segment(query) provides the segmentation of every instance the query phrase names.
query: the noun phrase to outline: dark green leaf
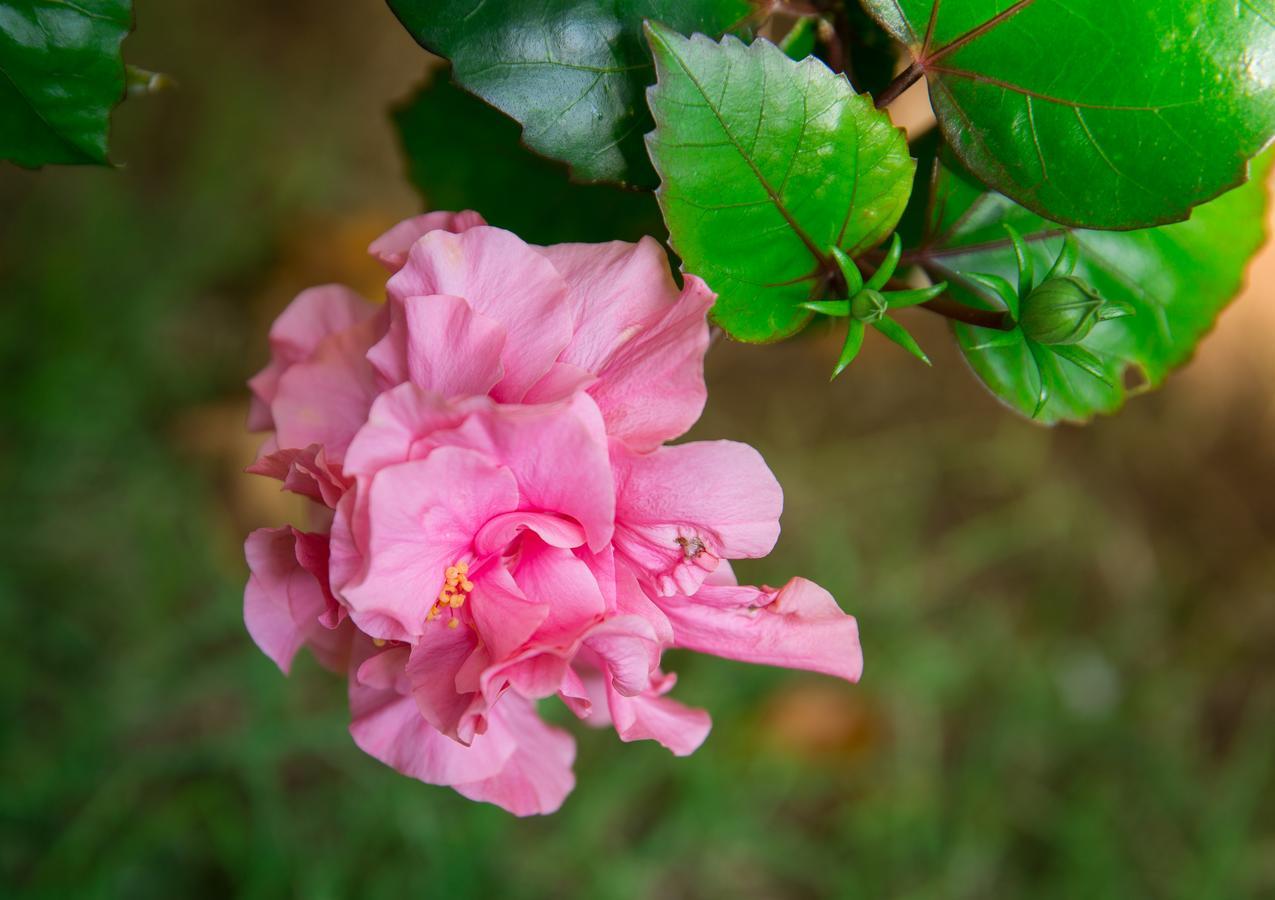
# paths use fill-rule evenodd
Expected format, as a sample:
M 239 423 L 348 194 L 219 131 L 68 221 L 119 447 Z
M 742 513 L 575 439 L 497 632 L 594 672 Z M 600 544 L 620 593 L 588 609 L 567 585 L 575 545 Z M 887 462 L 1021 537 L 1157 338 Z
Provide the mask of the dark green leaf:
M 3 0 L 0 4 L 0 157 L 30 168 L 48 164 L 106 164 L 110 110 L 124 97 L 125 73 L 119 47 L 131 27 L 131 0 Z
M 389 5 L 415 39 L 427 49 L 452 60 L 455 82 L 522 123 L 525 144 L 542 154 L 570 163 L 573 175 L 583 181 L 613 181 L 651 188 L 656 183 L 641 138 L 652 126 L 642 91 L 654 78 L 650 57 L 641 30 L 644 19 L 661 20 L 677 30 L 717 35 L 747 22 L 754 8 L 745 0 L 494 0 L 389 0 Z M 464 140 L 464 131 L 453 133 L 453 139 Z
M 1135 228 L 1185 219 L 1191 208 L 1244 181 L 1248 162 L 1275 134 L 1275 4 L 1270 0 L 998 0 L 982 3 L 929 0 L 866 0 L 868 6 L 896 38 L 906 44 L 929 79 L 932 102 L 947 140 L 978 179 L 1051 220 L 1085 227 Z
M 1119 408 L 1126 398 L 1125 375 L 1133 375 L 1147 387 L 1159 386 L 1172 370 L 1188 360 L 1223 308 L 1239 293 L 1245 264 L 1263 242 L 1264 181 L 1275 157 L 1268 153 L 1254 162 L 1254 181 L 1196 209 L 1187 222 L 1128 232 L 1071 230 L 1080 252 L 1075 274 L 1096 288 L 1102 298 L 1128 307 L 1134 314 L 1098 323 L 1079 346 L 1098 356 L 1109 384 L 1090 375 L 1074 360 L 1059 359 L 1043 346 L 1047 399 L 1037 416 L 1042 422 L 1081 421 Z M 1024 237 L 1039 269 L 1049 267 L 1062 249 L 1067 228 L 1045 220 L 1000 195 L 988 191 L 949 157 L 939 163 L 930 236 L 904 261 L 921 262 L 934 275 L 952 281 L 952 292 L 965 303 L 999 309 L 991 291 L 977 289 L 965 273 L 986 273 L 1003 278 L 1013 277 L 1016 270 L 1014 251 L 1001 223 L 1010 222 Z M 1042 389 L 1031 347 L 1017 328 L 1008 334 L 956 323 L 954 330 L 968 362 L 991 391 L 1013 409 L 1032 416 Z
M 644 234 L 663 236 L 663 224 L 653 195 L 627 191 L 608 185 L 580 185 L 569 182 L 565 166 L 535 155 L 520 144 L 518 126 L 494 109 L 451 84 L 446 72 L 439 72 L 432 81 L 393 113 L 408 163 L 409 176 L 431 208 L 479 210 L 492 224 L 510 229 L 530 241 L 546 243 L 616 239 L 635 240 Z M 438 136 L 464 134 L 464 140 L 445 140 Z
M 805 324 L 812 313 L 799 304 L 825 297 L 832 248 L 839 247 L 852 256 L 888 237 L 908 198 L 914 166 L 902 134 L 864 95 L 855 95 L 844 77 L 835 75 L 815 58 L 796 63 L 767 41 L 759 40 L 750 47 L 729 36 L 718 43 L 701 36 L 688 39 L 657 25 L 649 30 L 659 78 L 649 97 L 657 128 L 647 141 L 663 183 L 658 193 L 673 245 L 688 270 L 704 278 L 720 294 L 712 315 L 723 328 L 741 341 L 769 341 L 791 335 Z

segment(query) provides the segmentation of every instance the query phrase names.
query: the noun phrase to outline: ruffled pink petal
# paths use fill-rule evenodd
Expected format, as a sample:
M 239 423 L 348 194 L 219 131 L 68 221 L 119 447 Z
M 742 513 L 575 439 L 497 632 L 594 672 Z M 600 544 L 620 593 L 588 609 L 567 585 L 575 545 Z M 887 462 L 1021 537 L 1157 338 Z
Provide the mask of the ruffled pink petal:
M 678 756 L 686 756 L 699 749 L 711 729 L 711 719 L 706 711 L 689 707 L 662 695 L 672 688 L 676 676 L 669 675 L 661 679 L 659 683 L 648 692 L 637 696 L 628 696 L 618 690 L 612 678 L 606 676 L 607 701 L 610 718 L 619 737 L 626 742 L 648 739 L 655 740 Z
M 361 630 L 377 638 L 414 641 L 427 628 L 425 617 L 441 591 L 447 567 L 462 559 L 472 561 L 472 539 L 488 519 L 514 509 L 518 503 L 518 486 L 509 470 L 472 451 L 454 447 L 438 448 L 424 459 L 389 466 L 359 484 L 360 503 L 342 500 L 332 528 L 332 586 Z
M 586 629 L 600 621 L 606 612 L 606 601 L 590 568 L 570 550 L 549 545 L 534 535 L 527 535 L 522 541 L 520 554 L 516 566 L 512 571 L 514 579 L 524 595 L 533 601 L 548 604 L 548 615 L 534 636 L 534 642 L 565 647 L 571 645 Z
M 479 226 L 459 234 L 431 231 L 411 246 L 406 264 L 388 281 L 387 290 L 392 299 L 443 294 L 464 298 L 474 311 L 501 324 L 509 336 L 501 355 L 504 376 L 491 394 L 503 402 L 518 402 L 550 369 L 570 340 L 572 328 L 566 284 L 550 262 L 514 235 L 501 229 Z
M 317 443 L 303 449 L 293 448 L 278 450 L 262 455 L 244 471 L 275 478 L 283 482 L 283 490 L 291 491 L 333 508 L 351 484 L 344 476 L 339 467 L 329 464 L 324 448 Z
M 276 430 L 276 440 L 280 448 L 303 448 L 315 444 L 321 445 L 331 463 L 339 465 L 350 442 L 364 422 L 377 391 L 374 371 L 366 358 L 367 351 L 379 338 L 385 327 L 383 316 L 376 316 L 325 339 L 306 361 L 292 366 L 282 375 L 271 408 Z
M 779 535 L 779 518 L 782 508 L 782 490 L 759 454 L 746 444 L 724 441 L 672 445 L 641 456 L 616 448 L 612 455 L 617 485 L 616 526 L 614 548 L 663 594 L 692 594 L 723 558 L 762 557 L 770 551 Z
M 446 737 L 424 719 L 415 700 L 391 687 L 384 686 L 384 673 L 378 673 L 373 685 L 365 684 L 358 679 L 363 660 L 356 660 L 349 687 L 352 720 L 349 731 L 360 749 L 403 774 L 433 784 L 451 786 L 493 778 L 503 771 L 517 749 L 517 738 L 509 728 L 492 729 L 468 746 Z
M 332 284 L 310 288 L 300 293 L 275 321 L 270 330 L 270 340 L 272 356 L 271 362 L 248 382 L 253 395 L 248 424 L 249 431 L 267 430 L 274 427 L 269 408 L 278 390 L 279 379 L 290 366 L 303 361 L 313 353 L 324 339 L 333 334 L 348 329 L 374 314 L 377 307 L 343 285 Z
M 529 389 L 522 399 L 523 403 L 532 404 L 547 403 L 566 399 L 578 391 L 587 389 L 597 381 L 597 377 L 590 372 L 562 362 L 555 362 L 546 374 Z
M 498 775 L 481 781 L 454 785 L 457 791 L 470 799 L 493 803 L 518 816 L 546 814 L 557 811 L 576 783 L 571 769 L 575 756 L 575 743 L 571 736 L 562 730 L 548 726 L 539 718 L 532 703 L 514 695 L 506 695 L 491 713 L 489 730 L 482 740 L 507 734 L 517 736 L 514 752 Z
M 430 724 L 448 737 L 466 744 L 472 743 L 478 728 L 474 718 L 466 715 L 479 699 L 477 692 L 457 690 L 457 676 L 480 645 L 478 636 L 468 626 L 448 627 L 446 618 L 439 618 L 428 624 L 423 634 L 412 648 L 407 665 L 407 675 L 412 686 L 412 693 L 423 716 Z
M 391 273 L 396 272 L 405 264 L 410 248 L 419 238 L 432 231 L 441 230 L 457 233 L 486 224 L 485 219 L 478 213 L 470 210 L 460 212 L 436 211 L 422 214 L 399 223 L 372 242 L 368 249 L 369 254 L 383 264 Z
M 586 539 L 584 531 L 576 521 L 556 514 L 527 511 L 517 511 L 494 517 L 480 530 L 475 540 L 475 550 L 481 556 L 497 553 L 513 542 L 525 531 L 530 531 L 551 546 L 562 548 L 574 548 L 583 545 Z
M 491 660 L 505 660 L 530 640 L 548 616 L 549 606 L 548 601 L 529 598 L 520 588 L 504 565 L 497 561 L 483 568 L 479 575 L 475 575 L 474 586 L 465 607 L 489 652 Z
M 672 623 L 677 646 L 730 659 L 819 672 L 856 682 L 861 675 L 863 663 L 856 620 L 842 611 L 832 596 L 817 584 L 802 578 L 793 578 L 780 590 L 703 585 L 694 596 L 669 596 L 657 601 Z
M 615 513 L 615 485 L 608 456 L 605 429 L 596 405 L 583 393 L 560 403 L 523 407 L 498 407 L 476 411 L 457 427 L 454 434 L 438 438 L 450 444 L 470 447 L 500 461 L 514 473 L 522 496 L 521 509 L 559 513 L 572 517 L 583 526 L 590 548 L 599 549 L 611 539 Z
M 496 321 L 475 312 L 463 298 L 444 295 L 392 299 L 390 306 L 390 323 L 388 332 L 368 353 L 369 360 L 378 373 L 382 387 L 390 387 L 407 381 L 445 397 L 457 397 L 486 394 L 503 376 L 501 357 L 506 340 L 505 328 Z
M 450 401 L 445 397 L 412 384 L 402 384 L 380 394 L 373 403 L 365 423 L 352 440 L 343 462 L 343 469 L 347 477 L 370 476 L 386 466 L 424 457 L 438 445 L 437 434 L 454 429 L 476 410 L 487 410 L 491 403 L 485 398 L 473 398 L 463 401 Z
M 646 236 L 639 243 L 615 242 L 593 244 L 571 243 L 547 246 L 540 249 L 566 281 L 574 328 L 572 340 L 561 356 L 562 361 L 593 373 L 602 370 L 617 351 L 652 321 L 658 319 L 677 301 L 678 290 L 671 273 L 668 257 L 659 243 Z
M 319 620 L 329 612 L 330 594 L 301 559 L 313 566 L 321 552 L 315 546 L 324 536 L 307 534 L 286 527 L 255 530 L 245 541 L 245 556 L 251 572 L 244 596 L 244 617 L 249 634 L 261 649 L 286 675 L 298 649 L 307 644 L 319 661 L 328 668 L 342 669 L 348 656 L 350 636 L 349 628 L 331 629 L 323 626 Z
M 699 419 L 707 398 L 702 362 L 710 340 L 706 314 L 716 297 L 699 278 L 687 275 L 685 289 L 677 304 L 619 348 L 588 390 L 601 408 L 609 433 L 637 451 L 650 450 L 685 433 Z

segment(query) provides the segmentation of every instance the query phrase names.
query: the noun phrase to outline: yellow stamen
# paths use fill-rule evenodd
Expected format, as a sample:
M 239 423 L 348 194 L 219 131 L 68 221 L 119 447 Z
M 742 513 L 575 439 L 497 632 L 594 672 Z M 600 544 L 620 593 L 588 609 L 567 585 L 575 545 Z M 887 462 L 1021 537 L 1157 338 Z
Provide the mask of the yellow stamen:
M 453 629 L 457 628 L 460 624 L 459 619 L 455 618 L 451 618 L 448 623 L 448 628 Z
M 467 562 L 461 561 L 456 564 L 455 568 L 459 574 L 464 575 L 468 573 L 469 568 Z
M 385 639 L 375 638 L 374 637 L 373 642 L 374 646 L 379 648 L 385 646 L 387 642 Z

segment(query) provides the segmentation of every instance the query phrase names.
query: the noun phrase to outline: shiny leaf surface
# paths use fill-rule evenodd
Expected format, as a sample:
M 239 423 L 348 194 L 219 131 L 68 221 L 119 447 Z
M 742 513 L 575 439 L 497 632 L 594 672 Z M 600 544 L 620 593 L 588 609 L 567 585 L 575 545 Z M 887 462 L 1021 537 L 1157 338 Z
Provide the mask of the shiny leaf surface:
M 720 294 L 712 315 L 725 330 L 742 341 L 771 341 L 796 333 L 813 314 L 802 303 L 826 298 L 833 247 L 854 256 L 889 236 L 907 201 L 915 168 L 901 131 L 863 95 L 856 95 L 844 77 L 835 75 L 815 58 L 796 63 L 764 39 L 747 46 L 730 36 L 718 43 L 699 35 L 688 39 L 660 26 L 649 28 L 659 79 L 649 96 L 657 127 L 647 143 L 662 181 L 658 194 L 674 250 L 683 258 L 685 269 L 703 277 Z
M 906 44 L 929 80 L 931 99 L 946 138 L 969 169 L 984 183 L 1050 220 L 1082 227 L 1133 228 L 1183 220 L 1191 208 L 1244 181 L 1248 162 L 1275 134 L 1275 1 L 1127 0 L 987 0 L 941 3 L 936 0 L 867 0 L 867 5 L 896 38 Z

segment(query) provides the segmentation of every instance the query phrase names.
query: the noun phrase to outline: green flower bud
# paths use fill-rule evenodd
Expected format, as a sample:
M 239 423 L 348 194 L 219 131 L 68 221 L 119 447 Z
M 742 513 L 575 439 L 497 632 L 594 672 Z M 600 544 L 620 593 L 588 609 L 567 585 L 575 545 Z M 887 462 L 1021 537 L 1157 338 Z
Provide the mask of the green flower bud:
M 850 301 L 850 313 L 853 318 L 865 322 L 874 322 L 883 318 L 888 310 L 888 303 L 886 299 L 879 291 L 871 289 L 864 289 L 857 293 Z
M 1103 314 L 1107 305 L 1094 289 L 1073 275 L 1050 278 L 1036 288 L 1022 301 L 1019 322 L 1025 336 L 1041 344 L 1052 345 L 1074 344 L 1084 339 L 1098 321 L 1112 316 Z

